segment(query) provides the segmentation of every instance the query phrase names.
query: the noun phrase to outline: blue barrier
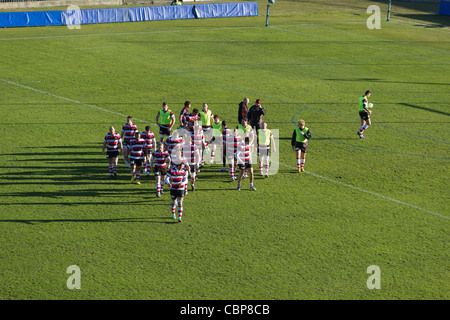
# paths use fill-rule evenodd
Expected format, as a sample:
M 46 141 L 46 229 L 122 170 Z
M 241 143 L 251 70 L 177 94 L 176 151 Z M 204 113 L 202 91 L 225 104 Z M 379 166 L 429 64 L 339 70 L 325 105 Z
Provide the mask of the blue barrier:
M 67 25 L 130 22 L 166 20 L 189 19 L 215 18 L 238 17 L 257 16 L 259 15 L 257 2 L 247 2 L 243 3 L 226 3 L 187 5 L 169 6 L 156 6 L 140 7 L 118 8 L 94 9 L 86 9 L 67 11 L 41 11 L 19 12 L 0 12 L 0 28 L 13 27 L 52 26 L 63 26 Z
M 439 14 L 446 15 L 450 15 L 450 1 L 445 0 L 441 0 L 439 12 Z

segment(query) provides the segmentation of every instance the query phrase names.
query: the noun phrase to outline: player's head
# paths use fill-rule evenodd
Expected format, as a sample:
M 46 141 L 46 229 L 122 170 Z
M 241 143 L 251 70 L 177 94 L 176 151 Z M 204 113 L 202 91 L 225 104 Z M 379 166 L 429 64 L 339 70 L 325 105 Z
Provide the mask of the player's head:
M 245 99 L 243 100 L 246 105 L 248 104 L 250 100 L 248 99 L 250 98 L 245 97 L 247 98 L 243 98 Z
M 298 126 L 301 130 L 302 129 L 305 127 L 305 121 L 302 119 L 298 121 Z
M 138 140 L 142 137 L 141 136 L 140 132 L 136 132 L 134 136 L 136 140 Z
M 164 143 L 162 142 L 160 142 L 158 146 L 158 150 L 162 152 L 163 150 L 164 152 Z
M 163 102 L 162 106 L 165 113 L 169 108 L 168 103 L 167 102 Z
M 202 110 L 205 112 L 209 111 L 208 110 L 208 105 L 205 103 L 203 103 Z
M 225 120 L 222 121 L 222 126 L 223 128 L 227 128 L 227 121 Z
M 192 112 L 193 117 L 194 116 L 199 114 L 199 110 L 196 108 L 194 108 Z
M 244 118 L 241 120 L 241 124 L 244 126 L 246 126 L 248 122 L 246 118 Z
M 262 125 L 262 129 L 265 130 L 267 129 L 267 124 L 265 121 Z
M 185 101 L 184 106 L 184 107 L 189 109 L 191 105 L 191 102 L 189 101 Z
M 261 103 L 261 99 L 257 99 L 256 101 L 256 105 L 260 105 Z
M 365 93 L 365 96 L 370 97 L 370 95 L 373 93 L 369 90 L 368 89 Z
M 133 118 L 132 116 L 128 116 L 127 119 L 127 124 L 132 124 Z
M 115 127 L 114 126 L 110 126 L 109 128 L 109 132 L 112 134 L 116 133 L 115 132 Z
M 145 132 L 149 133 L 151 130 L 151 126 L 147 125 L 145 128 Z
M 214 115 L 213 119 L 214 117 L 214 122 L 217 123 L 221 122 L 220 121 L 220 116 L 216 114 L 217 115 Z

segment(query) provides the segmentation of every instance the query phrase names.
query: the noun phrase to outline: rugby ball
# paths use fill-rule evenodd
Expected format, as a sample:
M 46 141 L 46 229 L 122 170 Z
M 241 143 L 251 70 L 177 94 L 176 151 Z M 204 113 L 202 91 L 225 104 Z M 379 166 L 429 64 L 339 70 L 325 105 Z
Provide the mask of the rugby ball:
M 368 106 L 369 108 L 373 108 L 373 104 L 371 103 L 369 103 Z

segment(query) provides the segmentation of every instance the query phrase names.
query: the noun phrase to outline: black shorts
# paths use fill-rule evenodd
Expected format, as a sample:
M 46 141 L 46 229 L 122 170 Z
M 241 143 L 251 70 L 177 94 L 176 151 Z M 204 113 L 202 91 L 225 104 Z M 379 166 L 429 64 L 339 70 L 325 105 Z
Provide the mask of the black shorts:
M 160 135 L 166 135 L 170 136 L 171 134 L 171 129 L 169 127 L 161 126 L 159 132 Z
M 307 152 L 307 148 L 308 142 L 303 143 L 297 142 L 295 144 L 295 150 L 298 151 L 302 151 L 300 152 L 305 153 Z
M 246 164 L 238 164 L 238 168 L 241 170 L 244 170 L 252 168 L 252 164 L 248 163 L 244 163 Z
M 184 197 L 185 191 L 183 190 L 173 190 L 171 189 L 170 191 L 171 199 L 174 199 Z
M 113 150 L 115 151 L 107 151 L 107 158 L 117 158 L 119 155 L 119 151 L 117 150 Z
M 155 167 L 154 172 L 155 176 L 165 176 L 167 173 L 167 168 L 165 167 Z
M 360 118 L 363 120 L 368 120 L 370 117 L 367 111 L 359 111 Z
M 144 159 L 130 159 L 130 164 L 133 165 L 138 166 L 138 167 L 142 166 L 143 160 Z

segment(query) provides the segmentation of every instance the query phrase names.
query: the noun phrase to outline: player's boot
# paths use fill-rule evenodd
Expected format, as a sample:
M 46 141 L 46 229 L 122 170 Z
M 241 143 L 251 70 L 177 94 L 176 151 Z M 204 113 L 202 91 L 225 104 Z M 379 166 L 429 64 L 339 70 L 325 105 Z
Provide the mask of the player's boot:
M 254 186 L 250 186 L 250 188 L 252 191 L 256 191 L 256 188 Z

